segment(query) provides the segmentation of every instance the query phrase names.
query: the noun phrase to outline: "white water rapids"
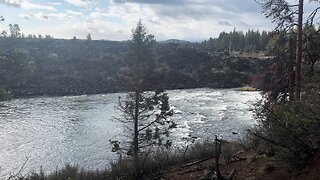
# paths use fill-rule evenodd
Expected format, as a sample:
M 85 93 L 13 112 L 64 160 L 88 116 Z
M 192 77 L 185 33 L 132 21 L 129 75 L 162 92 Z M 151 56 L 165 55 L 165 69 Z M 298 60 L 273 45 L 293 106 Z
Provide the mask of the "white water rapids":
M 103 169 L 108 165 L 109 161 L 114 160 L 115 156 L 111 151 L 110 139 L 122 139 L 123 127 L 118 121 L 114 121 L 113 118 L 119 116 L 119 111 L 116 109 L 119 93 L 113 94 L 88 95 L 78 96 L 54 97 L 46 97 L 22 99 L 17 99 L 0 103 L 0 178 L 7 177 L 11 173 L 16 173 L 24 162 L 29 158 L 23 170 L 22 175 L 34 171 L 39 171 L 41 165 L 46 173 L 62 167 L 67 163 L 76 164 L 86 169 Z M 212 138 L 216 135 L 226 140 L 235 140 L 241 137 L 246 129 L 257 123 L 253 117 L 252 104 L 261 98 L 260 92 L 245 92 L 234 89 L 214 89 L 203 88 L 199 89 L 179 90 L 167 91 L 170 98 L 170 106 L 176 111 L 172 118 L 178 124 L 177 128 L 172 131 L 171 136 L 175 139 L 174 144 L 184 144 L 187 138 L 203 139 Z

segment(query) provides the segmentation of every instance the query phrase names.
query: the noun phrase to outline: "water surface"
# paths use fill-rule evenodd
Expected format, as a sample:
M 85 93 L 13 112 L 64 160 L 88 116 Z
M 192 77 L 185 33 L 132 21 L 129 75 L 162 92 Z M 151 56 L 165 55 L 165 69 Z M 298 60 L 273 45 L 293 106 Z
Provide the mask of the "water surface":
M 57 97 L 52 97 L 21 99 L 17 99 L 0 103 L 0 177 L 5 177 L 12 173 L 17 172 L 23 163 L 29 158 L 23 170 L 23 174 L 33 171 L 38 171 L 41 165 L 45 171 L 52 171 L 59 167 L 63 167 L 66 163 L 77 164 L 87 169 L 104 169 L 108 163 L 116 158 L 114 153 L 111 152 L 110 139 L 124 139 L 122 124 L 114 119 L 120 116 L 120 112 L 116 109 L 118 98 L 124 94 L 109 94 Z M 168 91 L 171 106 L 176 111 L 172 118 L 179 126 L 171 132 L 171 137 L 175 139 L 175 145 L 189 143 L 190 138 L 199 139 L 211 139 L 216 135 L 227 140 L 233 140 L 237 139 L 243 135 L 245 129 L 253 126 L 256 122 L 253 117 L 252 107 L 252 103 L 262 98 L 259 92 L 244 92 L 233 89 L 211 89 L 203 88 L 199 89 L 179 90 Z

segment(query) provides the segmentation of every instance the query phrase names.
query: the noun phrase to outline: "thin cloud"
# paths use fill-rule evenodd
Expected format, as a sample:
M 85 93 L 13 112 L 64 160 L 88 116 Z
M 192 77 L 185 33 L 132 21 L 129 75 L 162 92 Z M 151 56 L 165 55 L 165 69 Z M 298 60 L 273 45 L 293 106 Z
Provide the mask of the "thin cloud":
M 84 0 L 63 0 L 66 2 L 75 6 L 79 6 L 86 7 L 89 5 L 88 2 L 87 2 Z
M 47 4 L 51 5 L 58 6 L 62 5 L 62 3 L 58 2 L 51 2 Z
M 57 18 L 55 19 L 61 20 L 72 19 L 73 17 L 68 14 L 64 13 L 51 13 L 47 14 L 42 12 L 36 12 L 38 13 L 21 14 L 19 16 L 27 20 L 37 19 L 39 20 L 43 20 L 47 21 L 53 18 Z
M 32 14 L 20 14 L 19 16 L 27 20 L 33 19 L 31 18 L 33 17 Z
M 98 12 L 99 11 L 90 13 L 89 17 L 92 18 L 96 19 L 99 18 L 104 17 L 108 17 L 108 15 L 106 13 Z
M 71 19 L 73 18 L 69 15 L 64 13 L 51 13 L 47 15 L 49 16 L 47 17 L 52 17 L 56 18 L 60 20 L 67 19 Z
M 113 0 L 114 3 L 131 3 L 148 4 L 182 4 L 187 3 L 190 1 L 188 0 Z
M 219 20 L 218 23 L 219 25 L 226 26 L 231 26 L 231 23 L 227 21 L 223 20 Z
M 54 7 L 40 4 L 33 3 L 27 0 L 0 0 L 0 4 L 4 4 L 8 6 L 13 7 L 25 9 L 38 9 L 52 11 L 56 11 L 56 9 Z
M 23 1 L 24 0 L 0 0 L 0 4 L 4 4 L 8 6 L 15 7 L 21 7 L 21 5 Z
M 56 8 L 55 8 L 51 6 L 44 5 L 32 3 L 28 1 L 25 1 L 21 3 L 21 8 L 26 9 L 33 9 L 44 10 L 53 11 L 57 11 Z
M 48 20 L 49 18 L 50 17 L 42 12 L 37 12 L 39 13 L 34 14 L 34 17 L 40 20 Z
M 83 13 L 79 11 L 67 10 L 66 13 L 70 15 L 77 16 L 82 16 L 83 14 Z

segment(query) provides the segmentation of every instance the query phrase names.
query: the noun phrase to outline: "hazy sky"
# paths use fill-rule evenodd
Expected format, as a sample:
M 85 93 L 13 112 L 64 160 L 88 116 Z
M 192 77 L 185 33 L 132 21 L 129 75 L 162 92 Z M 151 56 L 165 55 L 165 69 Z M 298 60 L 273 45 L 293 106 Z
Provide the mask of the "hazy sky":
M 5 16 L 5 21 L 0 23 L 0 30 L 8 30 L 8 24 L 19 24 L 22 32 L 26 34 L 49 34 L 57 38 L 62 38 L 71 39 L 74 35 L 80 38 L 85 38 L 88 33 L 91 33 L 93 39 L 124 40 L 130 39 L 131 29 L 136 26 L 137 21 L 141 18 L 146 26 L 150 33 L 154 34 L 158 40 L 168 39 L 172 38 L 196 41 L 206 39 L 210 37 L 217 37 L 220 32 L 225 31 L 229 32 L 234 28 L 245 31 L 249 29 L 261 29 L 268 30 L 273 29 L 274 25 L 260 13 L 261 9 L 253 0 L 59 0 L 55 1 L 37 0 L 0 0 L 0 15 Z

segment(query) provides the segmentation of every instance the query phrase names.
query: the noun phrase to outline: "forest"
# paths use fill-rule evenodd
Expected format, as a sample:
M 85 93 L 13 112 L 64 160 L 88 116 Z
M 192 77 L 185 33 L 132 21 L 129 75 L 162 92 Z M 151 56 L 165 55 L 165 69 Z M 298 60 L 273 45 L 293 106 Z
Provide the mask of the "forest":
M 246 32 L 238 31 L 237 32 L 235 28 L 233 31 L 228 33 L 224 32 L 220 33 L 221 34 L 217 37 L 219 38 L 214 38 L 210 37 L 209 39 L 204 41 L 201 43 L 203 47 L 209 51 L 217 52 L 218 51 L 226 51 L 226 50 L 230 52 L 232 51 L 239 52 L 248 52 L 250 53 L 255 52 L 266 51 L 268 46 L 268 44 L 272 35 L 272 32 L 268 32 L 263 30 L 262 32 L 259 32 L 259 30 L 253 31 L 255 30 L 249 30 Z

